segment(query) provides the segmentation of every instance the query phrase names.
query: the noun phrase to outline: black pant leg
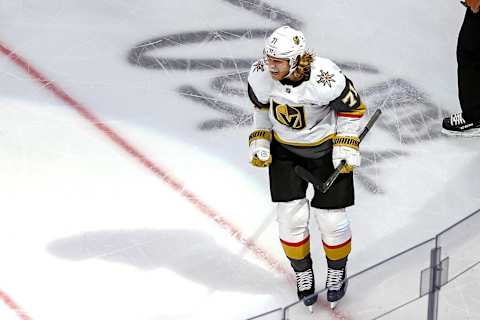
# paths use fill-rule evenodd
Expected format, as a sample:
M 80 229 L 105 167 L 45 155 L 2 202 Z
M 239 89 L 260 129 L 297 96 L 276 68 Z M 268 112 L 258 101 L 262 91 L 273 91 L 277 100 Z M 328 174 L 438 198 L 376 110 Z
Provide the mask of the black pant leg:
M 457 71 L 458 79 L 459 101 L 463 113 L 463 117 L 468 121 L 480 121 L 480 13 L 475 14 L 468 8 L 459 34 L 457 46 L 457 57 L 458 67 Z
M 273 139 L 271 145 L 272 162 L 269 168 L 270 189 L 272 202 L 286 202 L 305 198 L 308 184 L 295 173 L 294 168 L 296 165 L 300 165 L 304 166 L 304 160 L 299 156 L 282 147 L 280 143 Z

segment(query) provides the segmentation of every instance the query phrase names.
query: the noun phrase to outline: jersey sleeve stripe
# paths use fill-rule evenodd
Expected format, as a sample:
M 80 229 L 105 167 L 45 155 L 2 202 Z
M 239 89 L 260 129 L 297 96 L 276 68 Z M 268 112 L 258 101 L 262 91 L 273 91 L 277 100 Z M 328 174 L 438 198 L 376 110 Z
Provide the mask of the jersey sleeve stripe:
M 337 117 L 342 117 L 357 118 L 361 118 L 364 114 L 366 110 L 366 105 L 363 103 L 361 103 L 359 107 L 355 109 L 352 109 L 346 112 L 341 112 L 337 111 L 336 113 Z
M 344 113 L 338 112 L 336 113 L 337 117 L 356 118 L 360 118 L 363 117 L 363 113 L 359 114 L 361 113 Z

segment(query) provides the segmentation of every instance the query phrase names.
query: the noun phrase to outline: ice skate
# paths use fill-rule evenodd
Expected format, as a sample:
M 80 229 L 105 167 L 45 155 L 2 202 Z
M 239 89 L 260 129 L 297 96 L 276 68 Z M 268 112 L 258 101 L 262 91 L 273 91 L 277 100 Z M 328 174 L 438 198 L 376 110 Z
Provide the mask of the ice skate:
M 453 136 L 476 137 L 480 137 L 480 122 L 476 122 L 466 121 L 463 117 L 462 113 L 457 113 L 450 115 L 452 116 L 443 119 L 441 132 L 446 135 Z
M 308 308 L 310 312 L 313 312 L 313 306 L 316 302 L 318 297 L 316 294 L 314 296 L 315 288 L 314 276 L 312 268 L 310 268 L 302 272 L 295 272 L 296 279 L 297 285 L 297 293 L 299 300 L 303 300 L 304 303 Z
M 327 272 L 327 276 L 326 287 L 328 288 L 327 293 L 327 301 L 329 301 L 331 309 L 335 308 L 339 300 L 345 295 L 348 283 L 348 279 L 346 279 L 346 268 L 336 269 L 328 268 Z

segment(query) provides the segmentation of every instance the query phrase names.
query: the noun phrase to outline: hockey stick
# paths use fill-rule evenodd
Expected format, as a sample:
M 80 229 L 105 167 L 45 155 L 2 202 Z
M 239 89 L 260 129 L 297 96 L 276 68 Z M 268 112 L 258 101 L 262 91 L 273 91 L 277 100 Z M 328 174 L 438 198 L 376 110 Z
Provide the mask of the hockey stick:
M 294 170 L 299 177 L 308 182 L 312 184 L 315 188 L 319 190 L 323 193 L 326 193 L 337 178 L 342 170 L 346 165 L 346 161 L 342 160 L 340 164 L 324 183 L 323 183 L 316 177 L 303 167 L 299 166 L 295 166 Z M 364 128 L 359 136 L 360 143 L 373 125 L 374 125 L 378 118 L 381 114 L 381 110 L 377 109 L 368 122 Z

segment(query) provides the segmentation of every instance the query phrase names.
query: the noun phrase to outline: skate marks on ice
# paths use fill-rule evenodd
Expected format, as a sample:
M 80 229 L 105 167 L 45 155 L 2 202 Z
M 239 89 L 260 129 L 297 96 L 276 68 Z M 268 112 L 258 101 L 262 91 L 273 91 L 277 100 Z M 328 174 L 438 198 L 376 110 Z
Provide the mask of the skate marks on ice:
M 248 28 L 240 28 L 236 29 L 212 30 L 202 31 L 198 30 L 161 36 L 143 41 L 130 50 L 128 54 L 128 63 L 143 68 L 165 71 L 176 70 L 230 70 L 226 75 L 214 77 L 210 84 L 213 91 L 228 97 L 233 95 L 242 97 L 246 97 L 246 91 L 245 87 L 248 71 L 255 58 L 249 57 L 243 58 L 237 57 L 233 58 L 229 57 L 194 59 L 169 58 L 158 56 L 153 56 L 151 52 L 170 47 L 200 43 L 236 41 L 258 39 L 265 39 L 275 28 L 256 29 Z M 251 125 L 253 120 L 252 114 L 241 107 L 223 99 L 219 99 L 191 85 L 184 85 L 177 89 L 179 94 L 199 104 L 220 113 L 221 117 L 202 122 L 199 126 L 200 130 L 211 130 L 235 127 L 242 127 Z M 263 1 L 222 0 L 236 7 L 275 22 L 279 25 L 287 24 L 299 29 L 303 26 L 300 20 L 293 17 L 280 9 L 271 6 Z M 240 85 L 233 89 L 228 86 L 230 82 L 235 82 Z
M 230 41 L 237 41 L 257 39 L 264 39 L 276 28 L 264 29 L 237 28 L 239 29 L 201 30 L 164 35 L 143 41 L 130 50 L 128 54 L 128 62 L 134 66 L 166 72 L 174 70 L 227 71 L 227 73 L 213 76 L 209 83 L 209 91 L 203 90 L 192 83 L 180 86 L 177 91 L 181 96 L 218 113 L 218 117 L 202 121 L 197 125 L 200 131 L 209 131 L 252 126 L 253 114 L 245 104 L 247 100 L 246 86 L 249 67 L 256 57 L 176 58 L 158 56 L 158 51 L 165 48 L 192 44 L 213 42 L 221 44 Z M 421 89 L 404 79 L 391 77 L 384 74 L 374 66 L 357 62 L 336 61 L 343 70 L 379 78 L 378 82 L 365 88 L 358 84 L 359 91 L 368 106 L 368 114 L 372 114 L 378 108 L 385 112 L 374 130 L 384 130 L 398 142 L 399 147 L 429 141 L 440 137 L 439 122 L 447 112 L 431 101 Z M 380 151 L 365 149 L 363 166 L 356 172 L 357 180 L 366 190 L 373 194 L 381 194 L 386 191 L 376 182 L 379 172 L 378 166 L 385 160 L 408 156 L 406 152 L 394 148 Z M 279 9 L 259 1 L 223 0 L 230 4 L 279 24 L 287 24 L 299 28 L 303 27 L 300 20 Z
M 234 74 L 229 71 L 228 74 L 214 78 L 211 83 L 212 90 L 221 94 L 246 97 L 245 84 L 249 69 L 255 58 L 234 58 L 226 57 L 203 59 L 185 59 L 160 57 L 150 55 L 151 51 L 169 47 L 200 43 L 236 41 L 258 39 L 265 39 L 275 28 L 256 29 L 246 28 L 233 29 L 196 31 L 165 35 L 143 41 L 130 50 L 128 56 L 128 62 L 133 65 L 144 68 L 166 71 L 174 70 L 234 70 Z M 185 85 L 177 89 L 179 94 L 220 113 L 222 117 L 205 121 L 198 126 L 200 130 L 209 130 L 248 126 L 252 124 L 253 118 L 252 114 L 240 106 L 214 97 L 192 85 Z M 286 24 L 296 28 L 302 28 L 302 23 L 298 20 L 287 13 L 264 2 L 256 0 L 251 1 L 235 0 L 222 0 L 232 5 L 278 23 L 279 25 Z M 230 89 L 227 84 L 235 80 L 242 85 L 239 89 Z
M 198 128 L 201 130 L 211 130 L 252 125 L 253 121 L 253 113 L 248 113 L 238 106 L 226 101 L 222 101 L 190 85 L 180 86 L 178 90 L 179 94 L 191 100 L 216 111 L 224 115 L 224 117 L 203 121 Z
M 386 192 L 381 186 L 376 183 L 375 178 L 370 177 L 376 177 L 381 174 L 380 170 L 377 165 L 382 162 L 408 155 L 406 152 L 399 150 L 375 151 L 377 152 L 362 150 L 362 160 L 361 167 L 353 172 L 357 183 L 358 182 L 371 193 L 374 194 L 382 194 Z
M 218 245 L 215 239 L 200 231 L 184 230 L 161 230 L 147 229 L 145 230 L 112 230 L 92 232 L 87 232 L 51 242 L 46 248 L 49 253 L 60 258 L 75 261 L 84 261 L 88 259 L 100 259 L 105 261 L 129 265 L 147 271 L 159 268 L 166 268 L 193 282 L 204 285 L 214 290 L 245 292 L 259 294 L 269 294 L 283 290 L 274 274 L 255 265 L 251 264 L 240 256 Z M 285 293 L 289 288 L 285 282 Z
M 358 181 L 371 193 L 381 194 L 385 191 L 370 177 L 379 175 L 378 165 L 385 161 L 408 156 L 407 152 L 401 150 L 405 146 L 428 142 L 441 138 L 440 125 L 441 120 L 448 112 L 430 100 L 425 93 L 404 79 L 398 78 L 393 78 L 359 90 L 360 94 L 368 105 L 368 114 L 372 114 L 377 109 L 382 109 L 383 115 L 375 126 L 386 132 L 397 142 L 399 149 L 390 149 L 374 152 L 366 150 L 362 150 L 362 164 L 360 169 L 355 172 Z
M 162 48 L 203 42 L 218 41 L 222 42 L 236 40 L 261 38 L 263 39 L 274 30 L 274 28 L 264 29 L 258 29 L 241 28 L 236 29 L 186 32 L 162 36 L 141 42 L 131 49 L 128 55 L 128 62 L 133 65 L 148 69 L 175 70 L 203 70 L 226 69 L 249 69 L 253 59 L 212 58 L 210 59 L 178 59 L 150 56 L 148 53 L 153 50 L 157 50 Z M 225 2 L 278 23 L 278 25 L 287 24 L 297 28 L 301 28 L 302 24 L 299 20 L 291 16 L 287 13 L 277 8 L 271 6 L 262 1 L 256 0 L 249 1 L 237 0 L 222 0 Z
M 390 134 L 401 144 L 413 144 L 427 141 L 439 138 L 441 135 L 439 122 L 448 112 L 432 102 L 422 90 L 406 80 L 399 78 L 393 78 L 359 90 L 360 95 L 364 98 L 369 108 L 369 112 L 374 112 L 378 107 L 387 114 L 383 114 L 377 126 L 381 128 Z

